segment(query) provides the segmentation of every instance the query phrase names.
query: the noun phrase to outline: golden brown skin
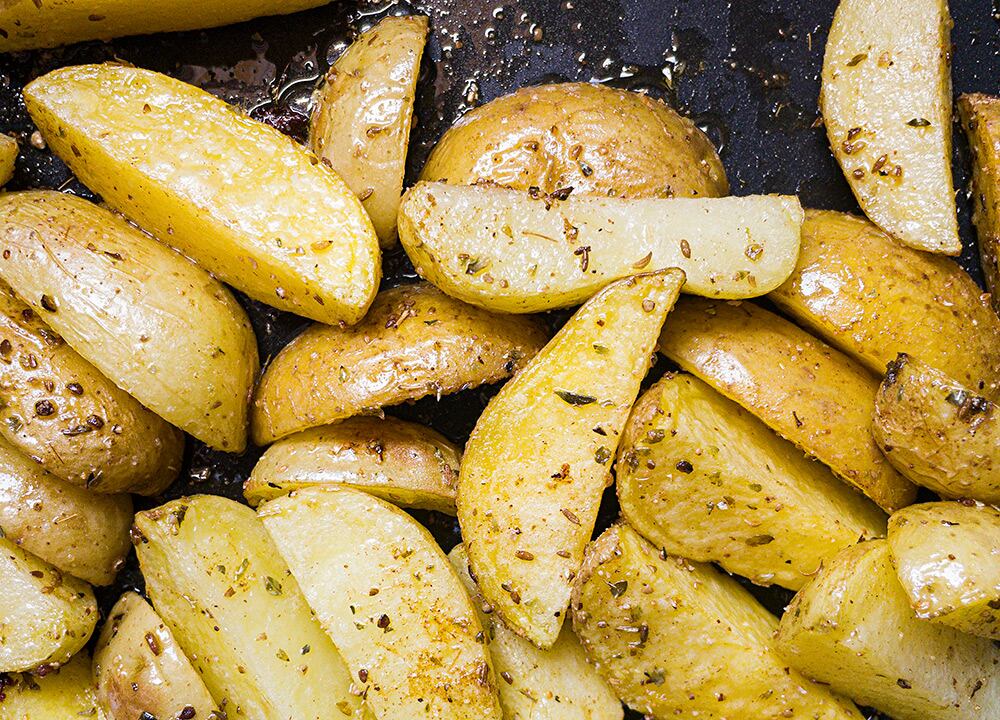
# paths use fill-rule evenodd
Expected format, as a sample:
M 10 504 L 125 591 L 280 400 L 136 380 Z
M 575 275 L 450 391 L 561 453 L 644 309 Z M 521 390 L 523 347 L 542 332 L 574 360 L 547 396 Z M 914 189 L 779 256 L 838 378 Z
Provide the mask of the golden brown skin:
M 978 234 L 981 263 L 988 287 L 991 291 L 993 308 L 1000 313 L 1000 98 L 978 93 L 963 94 L 958 101 L 958 110 L 974 156 L 973 169 L 973 218 Z

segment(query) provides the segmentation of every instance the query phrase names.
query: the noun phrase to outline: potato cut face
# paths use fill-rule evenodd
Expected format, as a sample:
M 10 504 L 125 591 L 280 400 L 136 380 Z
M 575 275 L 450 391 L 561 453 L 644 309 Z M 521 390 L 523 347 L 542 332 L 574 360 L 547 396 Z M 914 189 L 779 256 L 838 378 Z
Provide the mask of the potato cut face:
M 97 704 L 91 674 L 91 658 L 85 650 L 78 653 L 56 672 L 50 672 L 42 676 L 25 674 L 11 676 L 4 688 L 4 696 L 0 703 L 0 720 L 74 720 L 78 718 L 92 718 L 96 720 L 117 720 L 107 717 Z
M 973 218 L 977 231 L 982 269 L 992 297 L 993 308 L 1000 313 L 1000 98 L 975 93 L 961 95 L 958 106 L 962 124 L 966 132 L 973 155 Z
M 50 146 L 88 187 L 100 194 L 106 203 L 164 242 L 192 258 L 213 274 L 262 302 L 324 323 L 358 322 L 376 294 L 381 272 L 377 237 L 360 202 L 344 181 L 288 136 L 245 115 L 202 90 L 156 72 L 117 65 L 84 65 L 58 69 L 30 83 L 23 92 L 29 112 Z
M 415 717 L 465 719 L 502 718 L 496 691 L 497 682 L 481 626 L 470 599 L 448 559 L 425 528 L 396 507 L 358 490 L 334 486 L 304 489 L 261 506 L 260 518 L 297 580 L 317 617 L 357 678 L 356 687 L 374 716 L 382 720 L 409 720 Z
M 458 516 L 471 567 L 483 594 L 509 627 L 541 648 L 551 647 L 559 635 L 573 582 L 593 530 L 603 490 L 611 483 L 610 470 L 620 435 L 649 365 L 655 339 L 683 284 L 683 272 L 673 269 L 637 276 L 614 283 L 585 304 L 537 356 L 494 397 L 480 417 L 466 447 L 459 479 Z
M 573 195 L 563 199 L 494 186 L 455 186 L 438 183 L 419 183 L 404 196 L 399 217 L 400 240 L 420 274 L 452 296 L 501 312 L 529 313 L 580 304 L 610 282 L 645 270 L 678 267 L 686 273 L 685 292 L 721 298 L 742 298 L 762 295 L 784 282 L 795 267 L 803 212 L 797 198 L 782 196 L 698 199 L 627 199 Z
M 14 176 L 16 162 L 19 152 L 19 146 L 17 141 L 13 138 L 7 135 L 0 134 L 0 186 L 6 185 Z

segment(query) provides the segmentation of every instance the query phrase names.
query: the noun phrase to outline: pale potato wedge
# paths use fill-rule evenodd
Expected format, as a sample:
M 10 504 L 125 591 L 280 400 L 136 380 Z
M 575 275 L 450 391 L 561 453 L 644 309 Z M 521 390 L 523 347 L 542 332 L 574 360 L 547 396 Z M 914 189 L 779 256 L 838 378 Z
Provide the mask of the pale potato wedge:
M 331 67 L 314 99 L 314 108 L 310 123 L 310 145 L 315 154 L 330 165 L 360 198 L 371 220 L 383 249 L 396 243 L 396 219 L 402 193 L 415 93 L 422 55 L 428 32 L 428 18 L 424 16 L 389 16 L 362 34 Z
M 0 134 L 0 186 L 6 185 L 14 176 L 16 162 L 19 152 L 19 146 L 16 140 L 8 135 Z
M 830 467 L 837 476 L 856 488 L 889 512 L 912 503 L 916 496 L 916 487 L 896 472 L 872 439 L 872 418 L 878 383 L 862 366 L 778 316 L 751 303 L 725 303 L 684 297 L 674 310 L 660 338 L 660 351 L 680 366 L 757 416 L 774 431 Z
M 785 281 L 795 267 L 803 212 L 796 197 L 776 196 L 699 199 L 629 199 L 572 195 L 563 199 L 494 186 L 452 186 L 439 183 L 419 183 L 404 196 L 399 215 L 399 238 L 418 273 L 454 297 L 495 311 L 529 313 L 580 304 L 610 282 L 643 270 L 677 267 L 686 272 L 685 292 L 721 298 L 739 298 L 763 295 Z
M 898 720 L 983 720 L 1000 716 L 1000 649 L 987 640 L 958 632 L 952 628 L 919 619 L 913 612 L 892 566 L 887 541 L 875 540 L 846 549 L 829 561 L 815 578 L 797 594 L 781 619 L 777 636 L 778 651 L 793 668 L 864 705 L 875 707 Z
M 1000 314 L 1000 98 L 977 93 L 961 95 L 958 106 L 962 124 L 965 129 L 973 156 L 973 219 L 977 230 L 982 270 L 992 295 L 992 307 Z
M 55 671 L 40 675 L 21 674 L 7 677 L 0 695 L 0 720 L 77 720 L 90 717 L 94 720 L 118 720 L 106 716 L 97 705 L 91 674 L 91 662 L 89 654 L 82 650 L 68 663 Z
M 508 378 L 544 345 L 546 337 L 543 325 L 536 319 L 498 316 L 453 299 L 425 283 L 394 288 L 380 293 L 366 319 L 352 328 L 315 325 L 287 345 L 268 366 L 257 389 L 252 412 L 253 442 L 262 445 L 302 430 L 343 420 L 356 415 L 378 413 L 380 408 L 435 394 L 446 394 Z
M 343 180 L 292 139 L 193 86 L 155 72 L 118 65 L 84 65 L 58 69 L 30 83 L 24 90 L 25 105 L 53 151 L 112 208 L 197 262 L 218 277 L 263 303 L 326 323 L 357 322 L 364 315 L 378 288 L 381 270 L 378 240 L 361 203 Z
M 450 553 L 448 557 L 473 600 L 479 619 L 489 638 L 489 649 L 495 672 L 503 682 L 497 682 L 504 720 L 621 720 L 623 713 L 622 705 L 607 683 L 588 662 L 582 648 L 569 625 L 564 626 L 556 642 L 548 650 L 541 650 L 506 627 L 479 593 L 478 587 L 469 572 L 468 557 L 463 546 L 458 544 Z
M 638 399 L 621 438 L 616 466 L 617 490 L 623 517 L 642 535 L 667 552 L 701 562 L 715 562 L 731 573 L 742 575 L 756 583 L 798 589 L 818 570 L 824 559 L 861 540 L 885 536 L 886 516 L 878 507 L 835 477 L 827 467 L 810 459 L 751 414 L 691 375 L 667 375 Z
M 590 660 L 628 706 L 650 718 L 695 717 L 718 720 L 741 719 L 861 720 L 861 715 L 854 706 L 790 670 L 774 651 L 773 633 L 778 621 L 735 581 L 707 565 L 695 564 L 659 551 L 625 524 L 612 526 L 588 547 L 586 559 L 574 586 L 572 606 L 574 628 Z
M 360 698 L 351 692 L 352 681 L 348 667 L 314 617 L 302 593 L 267 532 L 250 508 L 222 497 L 202 495 L 178 500 L 136 515 L 133 537 L 148 593 L 157 612 L 202 679 L 218 706 L 227 712 L 229 720 L 320 720 L 365 717 Z
M 950 66 L 952 24 L 946 0 L 840 0 L 828 37 L 823 65 L 820 106 L 832 150 L 862 208 L 875 223 L 909 247 L 957 256 L 961 251 L 951 168 L 952 144 L 952 108 Z
M 612 481 L 610 469 L 623 427 L 649 367 L 657 335 L 685 280 L 682 270 L 670 269 L 636 276 L 613 283 L 581 307 L 554 337 L 491 401 L 480 417 L 467 444 L 460 472 L 457 504 L 459 523 L 472 570 L 483 594 L 509 627 L 541 648 L 550 648 L 559 636 L 571 590 L 594 526 L 603 491 Z
M 339 424 L 306 430 L 279 441 L 270 447 L 259 460 L 244 486 L 244 494 L 251 507 L 304 487 L 332 485 L 347 485 L 364 491 L 400 506 L 434 510 L 454 515 L 456 490 L 462 450 L 433 430 L 420 425 L 388 417 L 384 419 L 357 417 Z
M 207 272 L 104 209 L 77 197 L 48 190 L 0 195 L 0 276 L 34 312 L 75 350 L 111 380 L 157 414 L 216 449 L 239 453 L 245 448 L 250 395 L 258 368 L 256 340 L 246 315 L 230 292 Z

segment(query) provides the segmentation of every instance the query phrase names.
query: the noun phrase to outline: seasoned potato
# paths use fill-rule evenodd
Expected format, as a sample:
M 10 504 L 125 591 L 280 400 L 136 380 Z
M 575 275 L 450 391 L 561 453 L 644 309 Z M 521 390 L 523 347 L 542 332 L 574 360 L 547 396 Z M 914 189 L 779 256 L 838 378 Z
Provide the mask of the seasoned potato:
M 248 295 L 267 304 L 326 323 L 355 322 L 365 315 L 378 287 L 381 269 L 378 240 L 362 205 L 344 181 L 291 138 L 247 116 L 204 91 L 159 73 L 118 65 L 89 65 L 60 68 L 30 83 L 24 90 L 25 105 L 49 144 L 82 181 L 114 209 Z
M 672 108 L 643 94 L 583 83 L 561 83 L 524 88 L 467 112 L 442 138 L 435 148 L 422 172 L 423 180 L 439 180 L 454 184 L 472 184 L 484 181 L 525 190 L 536 186 L 544 194 L 571 187 L 578 193 L 622 197 L 714 197 L 728 194 L 729 189 L 722 163 L 710 141 L 691 121 L 677 114 Z
M 425 284 L 398 287 L 381 293 L 364 321 L 351 328 L 315 325 L 286 346 L 269 365 L 256 391 L 252 419 L 253 440 L 262 446 L 293 433 L 433 394 L 447 394 L 509 377 L 544 345 L 546 334 L 537 320 L 493 315 L 458 301 Z
M 183 257 L 156 242 L 110 212 L 77 197 L 48 191 L 0 195 L 0 275 L 43 321 L 65 339 L 68 344 L 114 382 L 159 415 L 216 449 L 240 453 L 246 445 L 248 404 L 258 365 L 256 340 L 244 311 L 221 283 Z
M 877 507 L 836 478 L 825 466 L 809 459 L 748 412 L 690 375 L 668 375 L 647 391 L 634 406 L 619 447 L 617 466 L 617 490 L 623 516 L 639 533 L 669 553 L 703 562 L 716 562 L 730 572 L 750 578 L 754 583 L 798 589 L 817 571 L 824 559 L 861 540 L 885 535 L 886 517 Z
M 326 426 L 297 433 L 274 444 L 262 456 L 244 486 L 245 497 L 252 507 L 296 489 L 319 485 L 349 485 L 401 506 L 436 510 L 454 515 L 456 489 L 462 451 L 441 435 L 427 427 L 387 417 L 383 419 L 357 417 L 334 426 Z
M 910 480 L 947 498 L 973 498 L 992 503 L 1000 503 L 1000 411 L 996 405 L 929 366 L 904 354 L 892 363 L 876 397 L 874 428 L 874 438 L 893 465 Z
M 573 582 L 594 527 L 603 491 L 612 481 L 610 470 L 621 433 L 647 371 L 658 333 L 685 280 L 681 270 L 671 269 L 620 280 L 589 300 L 530 363 L 506 384 L 481 415 L 468 442 L 460 471 L 457 510 L 470 565 L 484 596 L 510 628 L 542 649 L 552 647 L 559 635 Z
M 786 313 L 817 335 L 880 375 L 884 373 L 886 365 L 901 352 L 911 353 L 968 385 L 992 397 L 1000 396 L 1000 320 L 988 305 L 972 278 L 953 261 L 903 247 L 865 219 L 840 212 L 807 210 L 802 230 L 802 244 L 797 267 L 787 282 L 768 296 Z
M 878 382 L 861 366 L 778 316 L 750 303 L 722 303 L 686 297 L 679 302 L 660 337 L 660 350 L 673 361 L 761 419 L 770 428 L 831 468 L 835 474 L 890 512 L 913 502 L 917 488 L 896 472 L 872 439 L 872 417 Z
M 974 156 L 973 169 L 973 219 L 977 230 L 982 269 L 988 286 L 992 293 L 992 304 L 995 311 L 1000 312 L 1000 98 L 976 93 L 962 95 L 959 99 L 958 108 Z
M 666 718 L 678 716 L 711 718 L 861 720 L 862 715 L 849 703 L 839 699 L 790 670 L 774 651 L 772 637 L 777 621 L 736 581 L 706 565 L 694 564 L 659 551 L 626 525 L 620 524 L 608 529 L 588 547 L 586 558 L 572 593 L 573 626 L 590 660 L 628 706 L 649 717 Z
M 803 212 L 797 198 L 778 196 L 701 199 L 625 199 L 571 195 L 565 199 L 491 186 L 455 186 L 422 182 L 406 193 L 399 211 L 399 238 L 419 273 L 452 296 L 492 310 L 518 313 L 535 312 L 580 304 L 610 282 L 646 269 L 677 267 L 686 272 L 685 292 L 715 297 L 736 298 L 759 296 L 782 284 L 795 267 Z
M 989 641 L 960 633 L 952 628 L 918 619 L 912 610 L 893 569 L 887 541 L 877 540 L 850 547 L 826 564 L 819 574 L 796 595 L 780 622 L 777 638 L 778 651 L 794 668 L 865 705 L 873 706 L 899 720 L 981 720 L 1000 716 L 1000 650 Z
M 14 176 L 16 162 L 19 152 L 19 146 L 16 140 L 8 135 L 0 134 L 0 186 L 6 185 Z
M 317 156 L 330 164 L 361 199 L 384 248 L 396 242 L 396 219 L 402 193 L 414 100 L 421 59 L 428 32 L 428 18 L 424 16 L 395 17 L 391 15 L 360 36 L 332 66 L 317 94 L 310 124 L 310 145 Z
M 105 720 L 106 716 L 97 705 L 91 675 L 91 661 L 88 653 L 82 650 L 68 663 L 55 671 L 40 675 L 19 675 L 7 676 L 0 697 L 0 720 L 77 720 L 81 718 L 92 718 L 96 720 Z
M 832 149 L 861 207 L 875 223 L 905 244 L 921 250 L 956 255 L 961 252 L 951 168 L 952 114 L 950 62 L 952 25 L 946 0 L 840 0 L 829 34 L 823 65 L 820 106 Z

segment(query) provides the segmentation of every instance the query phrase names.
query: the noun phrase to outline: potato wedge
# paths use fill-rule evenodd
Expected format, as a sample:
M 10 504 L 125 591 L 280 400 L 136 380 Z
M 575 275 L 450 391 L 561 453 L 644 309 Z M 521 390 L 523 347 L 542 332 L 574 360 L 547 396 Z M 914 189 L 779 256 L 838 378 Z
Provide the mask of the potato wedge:
M 980 720 L 1000 716 L 1000 650 L 989 641 L 960 633 L 952 628 L 918 619 L 911 609 L 891 563 L 888 542 L 877 539 L 842 551 L 795 597 L 780 622 L 777 638 L 778 650 L 792 667 L 865 705 L 872 706 L 899 720 Z
M 225 286 L 188 260 L 156 242 L 110 212 L 77 197 L 47 190 L 0 195 L 0 275 L 38 316 L 96 368 L 154 412 L 216 449 L 240 453 L 246 446 L 248 405 L 258 366 L 256 339 L 245 313 Z
M 802 228 L 802 245 L 796 270 L 786 283 L 768 295 L 784 312 L 813 333 L 880 375 L 900 351 L 915 355 L 992 398 L 1000 395 L 1000 321 L 971 277 L 953 261 L 906 248 L 861 217 L 836 212 L 807 210 Z
M 965 129 L 974 158 L 973 165 L 973 220 L 977 230 L 982 270 L 992 295 L 992 307 L 1000 314 L 1000 98 L 977 93 L 960 95 L 958 106 L 962 124 Z
M 457 505 L 459 522 L 472 569 L 483 594 L 510 628 L 542 649 L 551 647 L 559 636 L 572 585 L 593 530 L 603 491 L 612 481 L 610 470 L 619 438 L 647 370 L 661 324 L 673 306 L 684 280 L 683 271 L 671 269 L 627 278 L 612 284 L 581 307 L 542 351 L 493 398 L 480 417 L 467 444 L 460 472 Z
M 951 167 L 952 147 L 952 110 L 950 64 L 952 24 L 946 0 L 840 0 L 830 31 L 824 57 L 820 105 L 831 147 L 862 209 L 877 225 L 909 247 L 957 256 L 961 251 Z
M 364 321 L 350 328 L 315 325 L 287 345 L 269 365 L 256 391 L 252 417 L 253 441 L 261 446 L 301 430 L 335 422 L 433 394 L 446 394 L 508 378 L 545 344 L 546 333 L 538 320 L 494 315 L 458 301 L 425 284 L 396 287 L 380 294 Z
M 927 365 L 904 354 L 892 363 L 876 397 L 873 432 L 876 441 L 892 464 L 904 475 L 917 484 L 928 488 L 946 498 L 972 498 L 1000 505 L 1000 410 L 996 405 Z
M 8 135 L 0 134 L 0 186 L 6 185 L 14 176 L 16 162 L 19 152 L 19 146 L 16 140 Z
M 554 720 L 621 720 L 623 713 L 622 705 L 607 683 L 588 662 L 581 646 L 569 626 L 564 626 L 557 640 L 549 650 L 541 650 L 506 627 L 479 593 L 477 585 L 469 573 L 468 557 L 463 546 L 458 544 L 450 553 L 448 557 L 473 600 L 480 621 L 490 640 L 489 649 L 495 672 L 504 682 L 497 682 L 504 720 L 532 720 L 539 717 Z
M 588 547 L 586 558 L 573 590 L 573 626 L 590 660 L 628 706 L 648 717 L 663 718 L 678 716 L 719 719 L 738 718 L 781 718 L 861 720 L 861 714 L 850 704 L 788 669 L 774 651 L 772 634 L 778 622 L 735 581 L 707 565 L 695 564 L 659 551 L 625 524 L 613 525 Z
M 774 431 L 831 468 L 836 475 L 865 494 L 888 512 L 913 503 L 917 488 L 898 474 L 884 457 L 872 438 L 872 419 L 877 382 L 863 367 L 780 317 L 751 303 L 724 303 L 686 297 L 678 303 L 660 338 L 660 351 L 683 368 L 754 414 Z
M 643 94 L 587 83 L 562 83 L 526 87 L 469 111 L 443 136 L 431 154 L 421 176 L 423 180 L 438 180 L 454 184 L 473 184 L 485 181 L 526 191 L 534 186 L 547 194 L 572 187 L 576 193 L 620 197 L 715 197 L 729 194 L 725 171 L 714 147 L 702 131 L 670 107 Z
M 77 720 L 81 718 L 92 718 L 96 720 L 106 720 L 106 716 L 97 705 L 91 675 L 91 662 L 89 654 L 82 650 L 69 662 L 57 670 L 41 675 L 20 674 L 7 677 L 0 698 L 0 720 Z
M 383 419 L 358 417 L 333 426 L 326 426 L 301 432 L 275 443 L 261 457 L 244 486 L 244 494 L 251 507 L 304 487 L 332 485 L 348 485 L 400 506 L 435 510 L 454 515 L 456 490 L 462 450 L 433 430 L 420 425 L 388 417 Z
M 381 269 L 377 236 L 359 200 L 343 180 L 292 139 L 245 115 L 202 90 L 156 72 L 118 65 L 86 65 L 60 68 L 30 83 L 24 90 L 25 105 L 54 152 L 111 207 L 235 287 L 262 302 L 324 323 L 356 322 L 363 317 L 378 288 Z
M 642 535 L 667 552 L 701 562 L 715 562 L 731 573 L 742 575 L 756 583 L 798 589 L 818 570 L 824 559 L 861 540 L 885 536 L 886 518 L 877 506 L 837 479 L 827 467 L 809 459 L 745 410 L 691 375 L 667 375 L 638 399 L 623 433 L 616 466 L 617 490 L 623 517 Z
M 396 243 L 396 218 L 402 192 L 416 86 L 428 30 L 428 18 L 424 16 L 389 16 L 362 34 L 331 67 L 314 100 L 315 105 L 310 124 L 310 145 L 315 154 L 330 165 L 361 199 L 384 249 Z
M 399 210 L 399 239 L 419 273 L 453 297 L 496 311 L 526 313 L 578 305 L 610 282 L 646 269 L 678 267 L 686 272 L 685 292 L 715 297 L 738 298 L 762 295 L 783 283 L 795 267 L 803 214 L 797 198 L 777 196 L 701 199 L 623 199 L 572 195 L 564 200 L 493 186 L 453 186 L 422 182 L 407 192 Z
M 178 500 L 137 515 L 133 537 L 148 593 L 157 612 L 202 679 L 218 706 L 226 711 L 229 719 L 276 720 L 325 720 L 332 717 L 363 718 L 360 698 L 351 693 L 351 677 L 347 666 L 321 628 L 270 537 L 251 509 L 223 497 L 202 495 Z

